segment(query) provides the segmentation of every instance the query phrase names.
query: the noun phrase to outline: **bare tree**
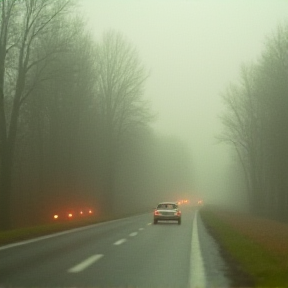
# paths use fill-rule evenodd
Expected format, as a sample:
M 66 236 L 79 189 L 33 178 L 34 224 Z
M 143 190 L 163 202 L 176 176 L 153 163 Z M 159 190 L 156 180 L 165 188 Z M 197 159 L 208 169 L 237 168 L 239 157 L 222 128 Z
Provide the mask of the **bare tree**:
M 225 129 L 219 139 L 233 145 L 237 152 L 246 176 L 247 188 L 252 210 L 261 213 L 271 216 L 270 212 L 281 216 L 288 206 L 288 184 L 287 180 L 288 168 L 288 118 L 287 114 L 288 104 L 288 49 L 288 26 L 284 27 L 280 26 L 275 34 L 267 40 L 264 52 L 256 65 L 252 66 L 252 69 L 243 68 L 241 76 L 241 85 L 231 85 L 223 97 L 227 109 L 222 119 Z
M 17 185 L 17 189 L 13 188 L 13 195 L 21 204 L 22 209 L 27 210 L 27 222 L 38 221 L 48 221 L 53 209 L 63 209 L 63 205 L 85 198 L 87 194 L 83 188 L 83 168 L 84 164 L 82 158 L 87 151 L 85 146 L 89 139 L 83 139 L 84 131 L 93 129 L 85 117 L 90 112 L 95 78 L 94 43 L 86 32 L 82 19 L 64 19 L 54 25 L 41 41 L 41 45 L 37 50 L 37 58 L 62 47 L 63 53 L 57 53 L 34 66 L 28 81 L 34 88 L 22 107 L 18 127 L 18 132 L 14 163 L 14 176 L 20 176 L 19 181 L 14 181 L 14 186 Z M 58 29 L 58 26 L 65 27 L 65 29 Z M 15 206 L 18 201 L 14 201 Z
M 113 200 L 115 171 L 119 150 L 122 145 L 124 140 L 126 141 L 141 127 L 145 126 L 151 119 L 151 115 L 147 106 L 147 102 L 143 100 L 143 86 L 147 75 L 139 59 L 135 49 L 126 41 L 122 35 L 114 31 L 110 31 L 104 34 L 102 41 L 97 47 L 97 60 L 98 70 L 97 93 L 96 105 L 102 129 L 101 135 L 102 141 L 102 154 L 103 182 L 106 200 L 111 204 Z
M 266 199 L 263 197 L 262 184 L 263 179 L 261 161 L 262 161 L 261 154 L 262 149 L 261 144 L 261 139 L 259 134 L 259 130 L 261 126 L 258 103 L 256 96 L 256 88 L 255 84 L 257 72 L 255 67 L 252 66 L 248 67 L 243 65 L 241 72 L 241 84 L 239 85 L 231 84 L 222 97 L 227 110 L 221 117 L 222 122 L 225 128 L 222 134 L 217 138 L 222 142 L 230 143 L 235 149 L 243 169 L 246 181 L 247 196 L 251 205 L 251 209 L 261 209 Z
M 28 0 L 18 1 L 4 0 L 0 2 L 1 14 L 0 63 L 0 94 L 0 141 L 2 148 L 0 152 L 1 168 L 1 190 L 0 199 L 2 208 L 0 211 L 0 217 L 1 221 L 0 225 L 1 229 L 9 229 L 11 226 L 10 219 L 12 179 L 13 156 L 16 141 L 18 121 L 21 110 L 21 107 L 27 98 L 31 93 L 33 86 L 27 87 L 27 82 L 30 74 L 34 66 L 51 56 L 47 54 L 39 58 L 34 54 L 39 43 L 39 37 L 48 32 L 53 22 L 57 20 L 62 14 L 66 12 L 71 0 L 62 0 L 58 1 L 48 0 Z M 16 56 L 14 86 L 13 95 L 4 95 L 4 86 L 7 76 L 5 72 L 5 62 L 10 52 Z M 7 119 L 7 107 L 5 107 L 5 97 L 10 98 L 12 103 L 9 122 Z M 10 39 L 14 39 L 13 43 L 9 44 Z M 16 22 L 18 29 L 11 29 L 15 27 Z M 59 51 L 52 51 L 53 54 Z
M 277 30 L 267 40 L 266 45 L 259 63 L 259 75 L 257 84 L 259 93 L 258 98 L 261 105 L 261 118 L 263 123 L 262 136 L 265 154 L 265 165 L 267 184 L 269 188 L 269 202 L 277 214 L 283 214 L 288 209 L 288 183 L 287 179 L 288 171 L 288 118 L 287 114 L 288 104 L 288 48 L 288 25 L 284 26 L 278 26 Z

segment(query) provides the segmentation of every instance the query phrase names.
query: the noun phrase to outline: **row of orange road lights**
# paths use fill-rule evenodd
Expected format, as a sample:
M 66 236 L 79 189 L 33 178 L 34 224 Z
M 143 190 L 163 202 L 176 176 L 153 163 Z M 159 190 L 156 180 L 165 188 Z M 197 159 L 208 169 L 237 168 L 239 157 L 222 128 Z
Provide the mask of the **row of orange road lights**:
M 93 213 L 94 212 L 90 209 L 89 208 L 88 213 L 84 213 L 84 211 L 80 210 L 79 214 L 78 215 L 71 212 L 66 214 L 65 216 L 66 216 L 65 218 L 71 219 L 76 216 L 84 216 L 88 214 L 88 215 L 92 215 Z M 59 214 L 54 214 L 53 218 L 56 220 L 60 218 Z
M 188 204 L 189 202 L 189 200 L 180 200 L 179 202 L 178 200 L 178 205 L 184 204 Z

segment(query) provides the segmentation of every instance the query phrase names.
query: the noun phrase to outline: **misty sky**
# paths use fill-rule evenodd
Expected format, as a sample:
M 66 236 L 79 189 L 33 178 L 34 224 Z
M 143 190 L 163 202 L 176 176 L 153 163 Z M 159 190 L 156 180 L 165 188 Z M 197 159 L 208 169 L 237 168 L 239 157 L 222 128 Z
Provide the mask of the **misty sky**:
M 219 134 L 222 128 L 218 117 L 223 109 L 220 94 L 231 81 L 238 81 L 241 64 L 257 61 L 264 47 L 265 37 L 275 31 L 278 24 L 288 23 L 288 0 L 258 1 L 254 0 L 240 1 L 229 0 L 225 1 L 217 0 L 114 0 L 79 0 L 79 4 L 87 21 L 87 25 L 96 39 L 100 39 L 103 32 L 110 29 L 114 29 L 121 32 L 138 50 L 140 58 L 151 75 L 146 84 L 145 98 L 150 100 L 153 111 L 159 115 L 153 127 L 162 134 L 175 135 L 184 140 L 186 144 L 190 146 L 194 164 L 194 170 L 195 188 L 215 197 L 225 191 L 226 176 L 230 166 L 229 149 L 223 145 L 216 145 L 215 135 Z

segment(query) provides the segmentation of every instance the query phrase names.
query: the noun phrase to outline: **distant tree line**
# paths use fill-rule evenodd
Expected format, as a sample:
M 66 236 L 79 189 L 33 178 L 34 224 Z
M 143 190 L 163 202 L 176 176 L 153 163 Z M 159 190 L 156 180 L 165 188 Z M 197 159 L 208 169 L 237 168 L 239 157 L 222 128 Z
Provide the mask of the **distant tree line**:
M 96 43 L 86 30 L 82 20 L 74 16 L 75 8 L 71 0 L 1 0 L 0 6 L 0 229 L 4 230 L 23 225 L 30 225 L 47 222 L 51 215 L 51 211 L 79 205 L 93 205 L 101 214 L 112 215 L 142 211 L 164 197 L 173 197 L 173 189 L 188 188 L 190 181 L 190 166 L 188 150 L 168 137 L 164 140 L 155 135 L 149 124 L 154 118 L 148 103 L 144 98 L 144 84 L 148 75 L 133 46 L 119 33 L 112 31 L 104 33 L 102 39 Z M 178 160 L 183 158 L 188 160 L 182 165 Z
M 256 63 L 242 67 L 240 81 L 236 84 L 230 84 L 223 96 L 226 111 L 221 117 L 225 129 L 219 140 L 229 143 L 234 147 L 243 168 L 246 180 L 247 194 L 251 211 L 260 214 L 272 217 L 288 218 L 288 202 L 288 25 L 278 27 L 277 31 L 267 39 L 264 51 Z

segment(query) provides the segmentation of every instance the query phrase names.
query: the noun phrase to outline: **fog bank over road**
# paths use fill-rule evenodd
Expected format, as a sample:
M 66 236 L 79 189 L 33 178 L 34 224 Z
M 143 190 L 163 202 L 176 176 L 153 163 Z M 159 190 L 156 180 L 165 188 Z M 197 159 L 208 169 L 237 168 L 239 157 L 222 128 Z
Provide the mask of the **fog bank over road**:
M 265 38 L 269 34 L 281 23 L 287 20 L 288 3 L 284 1 L 255 1 L 251 2 L 241 1 L 160 1 L 99 1 L 85 0 L 81 2 L 93 35 L 98 38 L 104 30 L 113 29 L 121 31 L 136 47 L 143 62 L 150 71 L 150 76 L 147 82 L 146 95 L 151 102 L 153 109 L 158 115 L 157 121 L 153 125 L 157 132 L 180 137 L 190 147 L 194 162 L 195 190 L 201 191 L 209 200 L 216 200 L 225 195 L 230 186 L 227 183 L 228 173 L 231 169 L 231 157 L 228 147 L 216 144 L 215 135 L 221 134 L 221 124 L 218 118 L 223 109 L 220 93 L 224 91 L 229 82 L 238 80 L 241 63 L 249 63 L 257 59 L 260 55 Z

